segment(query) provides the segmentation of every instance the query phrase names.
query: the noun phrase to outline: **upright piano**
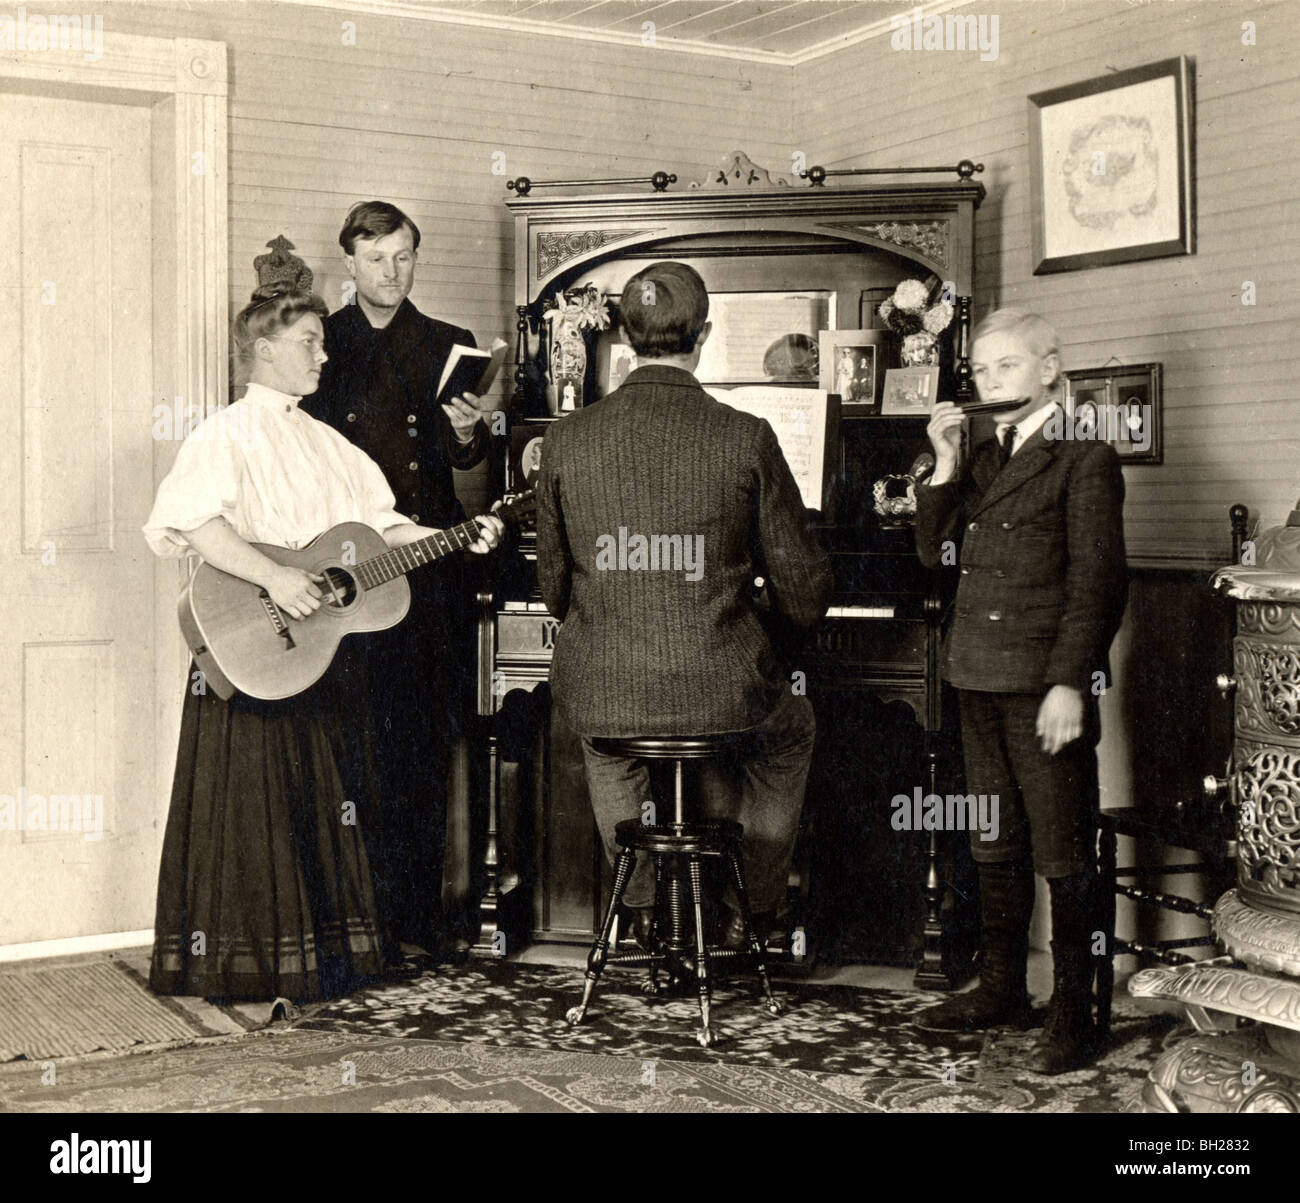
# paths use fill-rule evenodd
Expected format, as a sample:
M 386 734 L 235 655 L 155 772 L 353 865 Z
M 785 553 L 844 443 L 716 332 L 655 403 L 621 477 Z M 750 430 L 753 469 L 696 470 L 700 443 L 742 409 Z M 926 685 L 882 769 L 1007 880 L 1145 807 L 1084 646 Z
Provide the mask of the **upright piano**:
M 832 558 L 836 588 L 828 616 L 806 650 L 806 687 L 817 711 L 818 734 L 791 890 L 797 941 L 788 954 L 918 967 L 917 984 L 943 990 L 965 980 L 978 936 L 977 889 L 964 834 L 900 829 L 898 795 L 962 792 L 955 712 L 937 671 L 942 618 L 956 582 L 919 564 L 909 523 L 881 503 L 928 449 L 925 416 L 883 416 L 862 405 L 845 407 L 817 531 Z M 710 288 L 711 315 L 736 324 L 738 346 L 755 315 L 804 312 L 838 330 L 876 326 L 876 306 L 904 278 L 939 281 L 963 302 L 951 336 L 942 341 L 940 397 L 953 398 L 969 379 L 963 336 L 972 294 L 975 213 L 985 191 L 978 182 L 799 187 L 754 168 L 737 174 L 723 167 L 716 177 L 677 193 L 520 196 L 508 202 L 516 223 L 517 393 L 495 460 L 503 493 L 522 490 L 529 454 L 556 416 L 540 398 L 526 398 L 533 336 L 550 297 L 590 286 L 615 304 L 627 278 L 652 261 L 671 258 L 691 263 Z M 498 955 L 523 941 L 590 942 L 610 886 L 586 791 L 578 737 L 551 708 L 547 676 L 559 622 L 547 613 L 536 588 L 534 540 L 528 532 L 500 553 L 492 585 L 478 595 L 478 709 L 486 727 L 488 795 L 478 952 Z M 616 382 L 613 332 L 591 340 L 581 401 L 594 404 Z

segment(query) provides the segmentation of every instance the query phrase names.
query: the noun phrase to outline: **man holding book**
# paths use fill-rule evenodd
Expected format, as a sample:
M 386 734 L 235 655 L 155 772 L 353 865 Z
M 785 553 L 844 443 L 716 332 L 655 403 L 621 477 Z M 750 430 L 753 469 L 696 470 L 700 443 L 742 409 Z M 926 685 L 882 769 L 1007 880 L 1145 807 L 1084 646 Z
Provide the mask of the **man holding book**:
M 440 381 L 454 346 L 475 347 L 472 333 L 421 314 L 409 300 L 420 239 L 419 229 L 400 209 L 383 201 L 366 201 L 351 208 L 338 238 L 356 289 L 355 304 L 347 304 L 324 320 L 326 361 L 318 390 L 301 407 L 341 432 L 380 465 L 395 495 L 397 510 L 421 525 L 443 528 L 464 520 L 465 514 L 455 494 L 452 468 L 470 469 L 484 458 L 489 446 L 487 405 L 470 392 L 439 401 Z M 411 575 L 411 613 L 396 628 L 366 636 L 369 681 L 377 726 L 375 750 L 383 797 L 383 832 L 367 832 L 381 905 L 389 910 L 400 939 L 435 953 L 446 936 L 441 908 L 449 753 L 469 714 L 473 668 L 472 614 L 464 562 L 453 556 L 435 569 Z

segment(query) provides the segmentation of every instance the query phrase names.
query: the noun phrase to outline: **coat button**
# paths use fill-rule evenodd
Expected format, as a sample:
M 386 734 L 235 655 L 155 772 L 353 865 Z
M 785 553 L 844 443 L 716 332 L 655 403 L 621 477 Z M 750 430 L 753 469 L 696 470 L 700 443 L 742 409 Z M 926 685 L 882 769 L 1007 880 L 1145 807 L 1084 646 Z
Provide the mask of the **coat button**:
M 1015 524 L 1009 521 L 1005 521 L 1001 523 L 1001 529 L 1008 531 L 1014 529 Z
M 409 470 L 414 471 L 418 471 L 419 466 L 417 461 L 411 461 L 408 465 Z
M 407 418 L 408 424 L 412 424 L 416 423 L 417 419 L 417 415 L 413 414 L 408 414 Z
M 961 575 L 969 575 L 970 571 L 970 568 L 964 565 L 961 569 Z
M 416 428 L 412 427 L 408 429 L 408 433 L 409 437 L 416 437 L 418 432 Z
M 414 513 L 410 515 L 412 522 L 417 523 L 419 522 L 419 517 L 418 513 Z
M 994 571 L 995 578 L 1004 579 L 1006 575 L 1005 571 L 998 569 Z
M 971 521 L 968 526 L 968 531 L 974 532 L 979 529 L 979 525 L 977 521 Z
M 994 622 L 1002 620 L 1002 615 L 1000 611 L 991 611 L 988 615 L 988 620 Z
M 346 420 L 349 422 L 355 422 L 357 417 L 356 413 L 351 412 L 346 415 Z

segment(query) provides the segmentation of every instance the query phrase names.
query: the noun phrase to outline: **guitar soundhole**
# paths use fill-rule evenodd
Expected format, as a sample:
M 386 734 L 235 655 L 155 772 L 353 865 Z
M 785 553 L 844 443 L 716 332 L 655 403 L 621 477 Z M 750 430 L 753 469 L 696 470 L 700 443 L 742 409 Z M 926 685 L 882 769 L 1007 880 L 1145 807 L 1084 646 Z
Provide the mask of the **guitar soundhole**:
M 325 578 L 325 583 L 321 586 L 324 604 L 332 608 L 339 609 L 347 608 L 356 600 L 358 591 L 354 577 L 339 567 L 332 567 L 324 570 L 322 574 Z

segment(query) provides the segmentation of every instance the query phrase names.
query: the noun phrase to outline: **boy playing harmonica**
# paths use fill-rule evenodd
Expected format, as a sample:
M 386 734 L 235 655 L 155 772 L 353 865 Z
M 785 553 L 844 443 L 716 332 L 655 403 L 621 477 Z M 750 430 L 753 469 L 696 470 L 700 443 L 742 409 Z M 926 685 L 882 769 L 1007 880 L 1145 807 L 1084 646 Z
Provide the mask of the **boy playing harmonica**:
M 970 843 L 979 871 L 984 938 L 979 986 L 923 1012 L 922 1026 L 943 1031 L 971 1031 L 999 1025 L 1032 1026 L 1026 971 L 1035 869 L 1049 880 L 1055 989 L 1031 1068 L 1052 1075 L 1085 1065 L 1097 1051 L 1091 1010 L 1093 933 L 1096 923 L 1099 697 L 1110 684 L 1108 650 L 1125 610 L 1127 575 L 1122 522 L 1124 487 L 1118 456 L 1105 441 L 1056 438 L 1064 427 L 1056 415 L 1060 368 L 1058 336 L 1050 324 L 1037 315 L 1007 309 L 994 312 L 976 327 L 971 345 L 974 380 L 981 402 L 1006 402 L 994 415 L 995 431 L 962 452 L 963 411 L 951 403 L 936 404 L 927 431 L 937 458 L 931 481 L 917 488 L 916 545 L 927 566 L 958 562 L 961 576 L 943 657 L 943 675 L 959 692 L 967 789 L 1000 799 L 999 838 Z

